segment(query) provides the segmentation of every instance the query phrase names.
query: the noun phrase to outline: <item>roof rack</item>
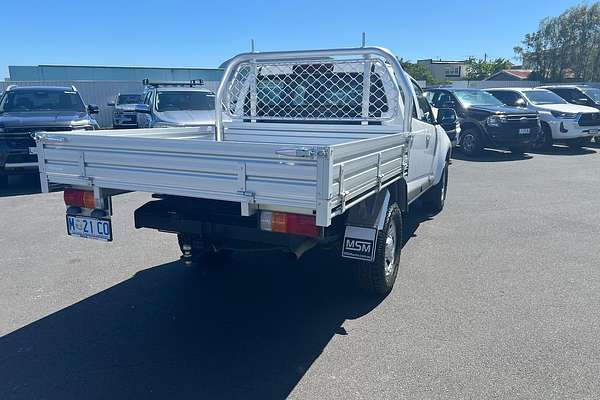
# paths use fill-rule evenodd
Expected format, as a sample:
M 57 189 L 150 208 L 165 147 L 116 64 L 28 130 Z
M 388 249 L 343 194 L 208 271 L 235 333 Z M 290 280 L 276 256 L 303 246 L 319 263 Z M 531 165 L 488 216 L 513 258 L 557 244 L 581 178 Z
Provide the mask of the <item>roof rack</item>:
M 164 86 L 168 86 L 191 87 L 204 85 L 204 81 L 201 79 L 195 79 L 187 81 L 150 81 L 147 77 L 141 82 L 146 86 L 157 87 Z

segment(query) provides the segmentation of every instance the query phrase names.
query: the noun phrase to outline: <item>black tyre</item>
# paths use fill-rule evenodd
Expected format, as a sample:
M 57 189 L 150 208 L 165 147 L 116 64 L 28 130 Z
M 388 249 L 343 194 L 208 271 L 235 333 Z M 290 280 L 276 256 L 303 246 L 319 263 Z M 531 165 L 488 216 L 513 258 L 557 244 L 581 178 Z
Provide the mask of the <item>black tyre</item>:
M 437 214 L 443 210 L 447 193 L 448 179 L 448 163 L 446 160 L 446 164 L 443 170 L 442 176 L 439 182 L 435 185 L 430 188 L 423 196 L 423 205 L 426 210 L 427 211 L 433 214 Z
M 388 209 L 383 230 L 378 232 L 378 236 L 376 246 L 375 260 L 373 262 L 359 261 L 353 261 L 357 282 L 360 288 L 372 294 L 383 296 L 389 293 L 392 289 L 396 279 L 400 263 L 400 259 L 402 244 L 402 215 L 398 206 L 395 202 Z
M 548 125 L 543 124 L 539 132 L 536 136 L 531 144 L 531 148 L 535 150 L 550 150 L 553 145 L 553 141 L 551 129 Z
M 480 154 L 482 149 L 482 144 L 480 134 L 480 132 L 475 129 L 471 128 L 467 129 L 461 133 L 461 141 L 460 145 L 463 153 L 468 156 L 476 156 Z

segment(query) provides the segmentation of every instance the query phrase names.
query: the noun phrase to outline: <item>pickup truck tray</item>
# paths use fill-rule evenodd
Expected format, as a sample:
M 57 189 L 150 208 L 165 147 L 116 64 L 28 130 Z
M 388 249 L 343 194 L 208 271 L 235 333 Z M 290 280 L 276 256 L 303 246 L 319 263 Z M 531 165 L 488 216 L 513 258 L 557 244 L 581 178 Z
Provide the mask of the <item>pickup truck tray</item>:
M 251 124 L 231 123 L 226 125 L 222 141 L 215 141 L 213 132 L 208 133 L 206 127 L 127 130 L 107 130 L 91 132 L 63 132 L 39 133 L 36 138 L 39 167 L 43 191 L 47 191 L 49 183 L 64 184 L 94 190 L 98 194 L 102 190 L 135 191 L 239 202 L 242 215 L 249 215 L 259 209 L 275 210 L 315 215 L 319 226 L 330 226 L 331 218 L 406 175 L 408 164 L 406 148 L 407 135 L 383 125 L 343 125 L 260 123 Z

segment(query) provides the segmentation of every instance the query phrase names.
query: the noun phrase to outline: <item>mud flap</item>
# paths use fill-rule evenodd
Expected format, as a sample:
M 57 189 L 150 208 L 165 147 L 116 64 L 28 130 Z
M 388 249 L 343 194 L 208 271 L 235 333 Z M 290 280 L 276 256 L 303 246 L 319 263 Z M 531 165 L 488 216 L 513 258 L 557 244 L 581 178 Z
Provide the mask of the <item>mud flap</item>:
M 342 257 L 359 260 L 373 262 L 375 258 L 375 254 L 378 231 L 378 228 L 369 228 L 353 226 L 346 226 L 346 227 L 342 250 Z

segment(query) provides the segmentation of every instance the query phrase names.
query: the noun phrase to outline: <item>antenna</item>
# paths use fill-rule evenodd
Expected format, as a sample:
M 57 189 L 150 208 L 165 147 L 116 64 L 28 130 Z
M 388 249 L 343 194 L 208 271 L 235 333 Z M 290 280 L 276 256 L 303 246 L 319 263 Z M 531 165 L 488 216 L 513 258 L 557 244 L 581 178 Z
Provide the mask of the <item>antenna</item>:
M 254 53 L 255 51 L 255 43 L 254 39 L 251 39 L 251 52 Z
M 366 47 L 366 32 L 362 32 L 362 46 L 363 48 Z

